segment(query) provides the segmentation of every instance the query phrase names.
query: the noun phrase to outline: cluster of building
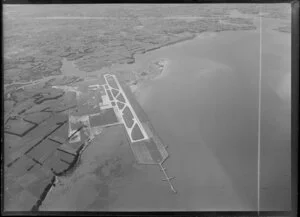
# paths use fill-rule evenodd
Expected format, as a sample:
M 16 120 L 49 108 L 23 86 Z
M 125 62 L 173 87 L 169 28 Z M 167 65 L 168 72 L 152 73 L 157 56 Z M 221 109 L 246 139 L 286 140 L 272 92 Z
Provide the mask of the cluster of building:
M 103 128 L 119 124 L 124 125 L 134 154 L 138 163 L 158 164 L 167 158 L 168 154 L 157 136 L 154 134 L 149 121 L 141 116 L 142 109 L 135 107 L 139 104 L 133 101 L 134 97 L 130 97 L 128 91 L 124 90 L 125 86 L 122 86 L 114 75 L 104 75 L 105 83 L 100 84 L 98 79 L 88 82 L 83 82 L 75 87 L 55 87 L 52 91 L 59 93 L 56 88 L 64 89 L 64 94 L 57 94 L 51 95 L 44 92 L 34 96 L 34 106 L 27 110 L 21 116 L 9 117 L 5 127 L 5 144 L 6 148 L 5 171 L 5 203 L 7 210 L 28 210 L 35 209 L 42 199 L 43 192 L 49 190 L 49 186 L 53 184 L 55 177 L 65 174 L 76 162 L 82 149 L 86 147 L 93 139 L 96 135 L 100 134 Z

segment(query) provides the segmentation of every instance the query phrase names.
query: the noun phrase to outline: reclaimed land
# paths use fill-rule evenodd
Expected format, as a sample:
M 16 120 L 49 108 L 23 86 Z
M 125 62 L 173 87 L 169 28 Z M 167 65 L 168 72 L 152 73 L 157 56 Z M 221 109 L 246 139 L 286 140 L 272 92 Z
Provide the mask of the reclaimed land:
M 82 81 L 87 74 L 117 64 L 131 64 L 135 62 L 135 55 L 143 53 L 183 41 L 192 39 L 200 33 L 209 32 L 251 30 L 256 28 L 252 18 L 258 14 L 259 8 L 252 4 L 241 5 L 202 5 L 198 7 L 190 5 L 100 5 L 50 5 L 46 7 L 39 5 L 4 5 L 3 11 L 4 33 L 4 76 L 5 92 L 4 96 L 5 126 L 4 151 L 5 179 L 5 196 L 4 200 L 5 210 L 17 211 L 32 210 L 107 210 L 108 205 L 115 200 L 118 194 L 130 179 L 128 175 L 134 172 L 133 159 L 124 128 L 119 125 L 104 129 L 100 136 L 96 137 L 85 152 L 89 140 L 82 129 L 79 130 L 84 142 L 68 143 L 68 112 L 77 108 L 76 93 L 53 88 L 51 86 L 71 86 Z M 126 84 L 135 85 L 160 74 L 163 68 L 157 63 L 151 63 L 145 68 L 135 72 L 124 71 L 112 72 L 123 80 L 121 84 L 131 104 L 142 122 L 147 124 L 153 133 L 153 138 L 158 145 L 163 146 L 161 141 L 151 125 L 147 116 Z M 288 21 L 288 16 L 277 6 L 264 8 L 265 17 Z M 67 73 L 61 68 L 67 60 L 72 62 L 80 72 L 74 76 L 71 70 Z M 49 143 L 59 147 L 55 149 L 50 148 L 45 156 L 38 147 Z M 249 17 L 231 17 L 230 12 L 236 10 Z M 287 24 L 274 30 L 289 32 L 289 25 Z

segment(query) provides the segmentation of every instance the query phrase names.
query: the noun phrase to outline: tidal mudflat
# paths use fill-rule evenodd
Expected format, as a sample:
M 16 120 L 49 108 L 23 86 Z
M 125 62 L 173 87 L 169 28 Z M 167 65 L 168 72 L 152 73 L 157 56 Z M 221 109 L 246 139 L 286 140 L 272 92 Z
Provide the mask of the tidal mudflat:
M 189 5 L 142 5 L 120 6 L 104 5 L 100 8 L 89 5 L 78 5 L 66 6 L 52 5 L 48 7 L 30 6 L 9 6 L 4 8 L 4 20 L 5 142 L 5 194 L 5 203 L 7 210 L 83 210 L 87 211 L 128 210 L 134 211 L 141 210 L 257 210 L 258 166 L 258 107 L 259 43 L 259 14 L 262 9 L 262 94 L 261 119 L 260 210 L 288 210 L 290 206 L 290 73 L 290 13 L 288 5 L 233 5 L 203 5 L 196 7 Z M 108 98 L 102 98 L 108 84 L 98 88 L 98 83 L 104 82 L 102 76 L 107 73 L 115 75 L 124 82 L 125 87 L 130 86 L 140 104 L 171 156 L 164 164 L 170 174 L 175 177 L 173 183 L 178 193 L 173 195 L 166 182 L 162 182 L 163 174 L 156 165 L 137 165 L 124 129 L 116 125 L 105 128 L 94 128 L 91 132 L 96 135 L 91 139 L 87 133 L 90 124 L 69 136 L 69 115 L 72 110 L 80 109 L 76 113 L 99 110 L 105 106 L 123 106 L 115 102 L 107 103 L 119 93 L 108 90 Z M 88 143 L 66 143 L 68 137 Z M 82 126 L 75 121 L 71 126 Z M 119 97 L 118 103 L 125 100 Z

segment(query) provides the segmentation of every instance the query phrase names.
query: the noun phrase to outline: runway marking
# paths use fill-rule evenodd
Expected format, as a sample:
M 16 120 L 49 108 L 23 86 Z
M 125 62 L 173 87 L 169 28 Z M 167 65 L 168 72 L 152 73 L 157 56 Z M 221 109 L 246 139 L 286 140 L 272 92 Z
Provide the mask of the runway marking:
M 118 80 L 115 75 L 107 74 L 104 75 L 105 80 L 108 85 L 108 89 L 110 90 L 114 89 L 117 90 L 117 89 L 111 87 L 108 82 L 108 77 L 112 77 L 115 81 L 119 89 L 118 89 L 119 92 L 118 97 L 121 93 L 125 101 L 125 103 L 121 102 L 125 105 L 123 108 L 124 109 L 119 109 L 117 105 L 116 107 L 121 114 L 122 122 L 123 122 L 127 133 L 131 141 L 131 142 L 135 142 L 147 140 L 149 139 L 149 137 L 146 132 L 137 115 L 136 114 L 129 101 Z M 123 112 L 126 106 L 128 107 L 132 114 L 134 118 L 132 119 L 133 121 L 133 123 L 131 127 L 127 127 L 127 126 L 123 117 Z M 143 138 L 141 139 L 136 140 L 132 139 L 132 135 L 131 135 L 133 128 L 135 125 L 136 124 L 137 124 L 142 132 Z M 113 97 L 115 102 L 120 102 L 114 95 Z
M 111 101 L 115 102 L 116 106 L 115 106 L 119 113 L 127 133 L 131 141 L 131 143 L 133 143 L 141 141 L 148 141 L 150 138 L 135 112 L 131 105 L 131 104 L 121 86 L 118 80 L 115 75 L 105 74 L 104 77 L 106 81 L 109 90 L 112 92 L 111 90 L 116 90 L 115 88 L 111 87 L 109 83 L 107 78 L 109 77 L 114 79 L 119 89 L 118 88 L 119 93 L 115 96 L 112 94 L 113 96 L 113 100 Z M 162 165 L 168 157 L 165 158 L 161 152 L 158 148 L 157 149 L 162 157 L 163 159 L 159 162 L 155 163 L 158 164 L 163 172 L 165 177 L 164 181 L 167 181 L 173 193 L 177 193 L 177 192 L 171 182 L 171 180 L 175 177 L 169 177 L 167 173 L 166 174 L 166 170 Z M 127 107 L 130 111 L 133 117 L 133 123 L 131 127 L 127 127 L 123 116 L 124 114 L 124 109 Z M 133 129 L 137 124 L 140 129 L 141 133 L 143 134 L 144 138 L 136 140 L 132 140 L 132 134 L 131 134 Z M 118 100 L 118 96 L 122 95 L 125 100 L 125 103 Z M 123 108 L 119 110 L 119 106 L 116 103 L 120 103 L 124 104 Z M 151 155 L 149 149 L 148 151 L 149 157 L 151 157 L 152 161 L 154 161 L 153 157 Z M 135 149 L 133 149 L 133 152 L 135 152 Z M 158 145 L 155 143 L 156 147 Z M 139 158 L 139 155 L 136 156 Z M 144 146 L 139 146 L 142 147 Z

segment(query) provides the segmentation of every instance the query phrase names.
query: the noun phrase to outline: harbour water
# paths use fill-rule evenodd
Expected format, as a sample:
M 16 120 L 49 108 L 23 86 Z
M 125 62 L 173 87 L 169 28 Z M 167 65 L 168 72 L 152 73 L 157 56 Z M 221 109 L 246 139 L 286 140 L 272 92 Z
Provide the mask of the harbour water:
M 262 66 L 261 131 L 261 159 L 258 161 L 258 125 L 259 44 L 259 29 L 255 31 L 238 31 L 215 33 L 205 33 L 195 39 L 170 46 L 151 52 L 136 57 L 136 64 L 142 65 L 154 59 L 164 58 L 168 59 L 168 66 L 165 71 L 165 75 L 148 82 L 139 89 L 138 99 L 151 120 L 154 127 L 168 147 L 168 151 L 171 157 L 165 163 L 168 173 L 176 178 L 173 182 L 179 194 L 173 195 L 166 183 L 162 181 L 163 173 L 156 166 L 142 166 L 140 170 L 133 175 L 132 182 L 119 192 L 119 196 L 116 202 L 109 207 L 113 210 L 257 210 L 258 186 L 260 186 L 260 210 L 281 210 L 290 208 L 290 118 L 291 112 L 290 99 L 291 47 L 290 34 L 273 31 L 271 26 L 277 21 L 265 19 L 262 34 Z M 260 163 L 260 185 L 258 185 L 258 162 Z

